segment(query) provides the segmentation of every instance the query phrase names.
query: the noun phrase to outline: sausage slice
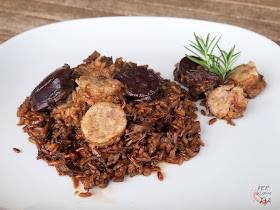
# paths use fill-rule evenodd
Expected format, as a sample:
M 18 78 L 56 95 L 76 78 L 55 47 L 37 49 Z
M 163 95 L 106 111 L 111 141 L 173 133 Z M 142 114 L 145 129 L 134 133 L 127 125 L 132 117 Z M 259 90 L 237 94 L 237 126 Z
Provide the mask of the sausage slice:
M 69 65 L 66 64 L 60 68 L 57 69 L 46 77 L 42 82 L 37 85 L 30 95 L 32 108 L 36 111 L 44 111 L 48 109 L 52 109 L 56 104 L 64 99 L 71 93 L 74 88 L 74 76 L 72 71 L 71 70 Z
M 152 71 L 144 67 L 126 67 L 120 71 L 121 72 L 116 75 L 115 74 L 115 79 L 119 80 L 121 82 L 126 85 L 126 98 L 130 101 L 138 102 L 143 101 L 151 102 L 153 100 L 157 99 L 161 94 L 161 80 L 159 76 Z
M 84 135 L 85 139 L 90 145 L 91 147 L 98 146 L 105 146 L 109 145 L 113 143 L 113 138 L 118 136 L 122 134 L 126 127 L 127 122 L 125 113 L 122 108 L 118 105 L 113 103 L 105 102 L 98 102 L 92 106 L 86 113 L 83 118 L 81 122 L 81 128 Z
M 230 75 L 225 83 L 228 84 L 234 84 L 242 88 L 247 95 L 248 98 L 254 98 L 266 87 L 266 83 L 263 78 L 263 76 L 259 74 L 255 65 L 251 60 L 248 64 L 244 64 L 237 67 L 235 68 L 239 68 L 239 69 Z
M 82 100 L 85 101 L 90 104 L 94 104 L 97 101 L 105 100 L 108 96 L 111 96 L 117 93 L 122 87 L 123 86 L 121 82 L 115 79 L 110 78 L 103 76 L 81 76 L 80 78 L 76 79 L 76 83 L 78 84 L 77 92 Z
M 207 100 L 207 104 L 208 108 L 212 114 L 219 118 L 228 118 L 226 119 L 238 118 L 242 117 L 244 112 L 246 111 L 247 103 L 248 105 L 248 100 L 245 98 L 246 94 L 244 93 L 242 88 L 238 87 L 234 87 L 234 85 L 221 85 L 221 86 L 213 90 L 206 93 Z

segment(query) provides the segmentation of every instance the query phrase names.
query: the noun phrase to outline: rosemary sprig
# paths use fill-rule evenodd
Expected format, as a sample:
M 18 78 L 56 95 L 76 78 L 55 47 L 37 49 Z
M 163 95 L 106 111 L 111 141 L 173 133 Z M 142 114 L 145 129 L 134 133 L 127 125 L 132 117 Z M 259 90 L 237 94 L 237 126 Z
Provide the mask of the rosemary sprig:
M 234 52 L 235 48 L 235 44 L 228 53 L 221 49 L 218 44 L 221 38 L 221 35 L 218 39 L 216 35 L 210 42 L 210 34 L 208 34 L 206 40 L 203 40 L 203 38 L 198 36 L 194 33 L 195 41 L 197 42 L 190 41 L 190 46 L 194 49 L 191 49 L 185 46 L 185 48 L 195 55 L 197 58 L 194 57 L 186 54 L 186 57 L 196 63 L 200 65 L 207 71 L 213 72 L 214 73 L 218 75 L 224 80 L 231 74 L 237 70 L 238 70 L 238 68 L 234 69 L 235 70 L 229 71 L 232 66 L 240 56 L 241 52 L 235 53 Z M 214 51 L 216 47 L 217 47 L 221 55 L 219 57 L 213 54 Z M 193 70 L 191 71 L 195 71 L 197 70 Z

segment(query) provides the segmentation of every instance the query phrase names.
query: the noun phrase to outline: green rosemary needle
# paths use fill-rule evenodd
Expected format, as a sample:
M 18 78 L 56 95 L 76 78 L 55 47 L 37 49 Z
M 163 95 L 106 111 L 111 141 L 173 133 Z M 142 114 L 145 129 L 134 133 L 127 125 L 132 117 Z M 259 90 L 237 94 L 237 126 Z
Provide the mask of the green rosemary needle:
M 224 80 L 231 74 L 237 70 L 239 69 L 237 68 L 233 69 L 235 70 L 229 71 L 232 66 L 240 56 L 241 52 L 235 53 L 234 54 L 235 48 L 235 44 L 228 53 L 221 49 L 218 44 L 221 38 L 221 35 L 218 39 L 216 35 L 211 41 L 210 38 L 210 34 L 208 34 L 206 40 L 205 40 L 200 36 L 201 37 L 197 36 L 194 32 L 195 42 L 190 40 L 190 46 L 194 49 L 191 49 L 185 46 L 185 48 L 195 55 L 197 58 L 194 57 L 186 54 L 186 57 L 196 63 L 200 65 L 207 71 L 212 72 L 218 75 Z M 217 47 L 221 55 L 219 56 L 214 55 L 213 53 L 216 47 Z M 198 71 L 196 70 L 191 70 L 194 71 Z

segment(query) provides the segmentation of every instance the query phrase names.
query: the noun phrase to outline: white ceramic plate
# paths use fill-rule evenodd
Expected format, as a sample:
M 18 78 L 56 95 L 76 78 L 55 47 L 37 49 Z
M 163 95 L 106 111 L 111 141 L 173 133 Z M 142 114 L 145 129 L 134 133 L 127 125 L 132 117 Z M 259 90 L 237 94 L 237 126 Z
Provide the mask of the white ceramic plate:
M 171 18 L 139 17 L 114 17 L 77 20 L 53 24 L 37 28 L 16 36 L 0 46 L 1 96 L 0 123 L 1 132 L 0 153 L 0 208 L 8 209 L 69 208 L 79 209 L 92 207 L 96 209 L 111 208 L 117 209 L 150 208 L 184 209 L 189 208 L 260 207 L 265 206 L 252 200 L 251 191 L 261 186 L 270 186 L 266 189 L 259 189 L 259 192 L 268 192 L 267 198 L 272 198 L 267 206 L 280 207 L 280 151 L 279 118 L 280 72 L 279 68 L 280 54 L 280 47 L 270 40 L 256 33 L 240 28 L 223 24 L 194 20 Z M 209 127 L 207 117 L 199 116 L 202 130 L 201 135 L 205 145 L 197 156 L 181 166 L 167 165 L 163 166 L 164 181 L 159 182 L 155 173 L 148 177 L 140 176 L 125 179 L 123 183 L 112 183 L 105 189 L 93 188 L 94 196 L 86 198 L 75 197 L 72 181 L 69 177 L 59 177 L 54 167 L 50 167 L 42 160 L 36 161 L 36 146 L 28 142 L 28 136 L 16 125 L 18 121 L 16 114 L 17 108 L 43 78 L 56 68 L 66 63 L 74 67 L 95 50 L 104 55 L 123 58 L 128 61 L 133 61 L 139 64 L 147 64 L 156 71 L 161 72 L 164 78 L 173 79 L 172 75 L 174 66 L 186 53 L 184 46 L 189 44 L 188 40 L 193 40 L 193 32 L 203 36 L 208 35 L 222 35 L 221 46 L 227 50 L 235 44 L 238 51 L 243 51 L 236 65 L 253 60 L 268 84 L 265 90 L 253 100 L 250 100 L 244 118 L 233 121 L 238 125 L 234 127 L 221 120 Z M 19 148 L 22 152 L 18 154 L 13 151 L 13 147 Z

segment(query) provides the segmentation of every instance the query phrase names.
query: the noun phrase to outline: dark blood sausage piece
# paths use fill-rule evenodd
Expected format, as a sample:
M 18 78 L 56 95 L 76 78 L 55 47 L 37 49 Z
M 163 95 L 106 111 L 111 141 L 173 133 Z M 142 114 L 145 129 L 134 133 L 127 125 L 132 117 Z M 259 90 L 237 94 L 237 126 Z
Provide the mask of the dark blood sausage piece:
M 126 85 L 126 97 L 128 101 L 132 101 L 136 102 L 145 101 L 149 102 L 158 98 L 161 94 L 161 78 L 156 74 L 152 71 L 144 67 L 124 67 L 114 78 Z
M 205 96 L 204 92 L 205 92 L 219 86 L 222 82 L 221 78 L 216 74 L 208 71 L 203 70 L 203 67 L 202 67 L 198 64 L 190 60 L 186 57 L 185 57 L 181 59 L 181 60 L 174 71 L 174 75 L 175 81 L 177 81 L 188 88 L 191 96 L 194 101 L 201 99 L 206 97 Z M 192 70 L 199 70 L 197 71 L 190 71 Z
M 60 101 L 66 98 L 66 97 L 74 88 L 74 75 L 72 71 L 70 69 L 70 65 L 66 64 L 60 68 L 57 69 L 46 77 L 32 92 L 30 96 L 32 108 L 36 111 L 43 111 L 52 108 Z

